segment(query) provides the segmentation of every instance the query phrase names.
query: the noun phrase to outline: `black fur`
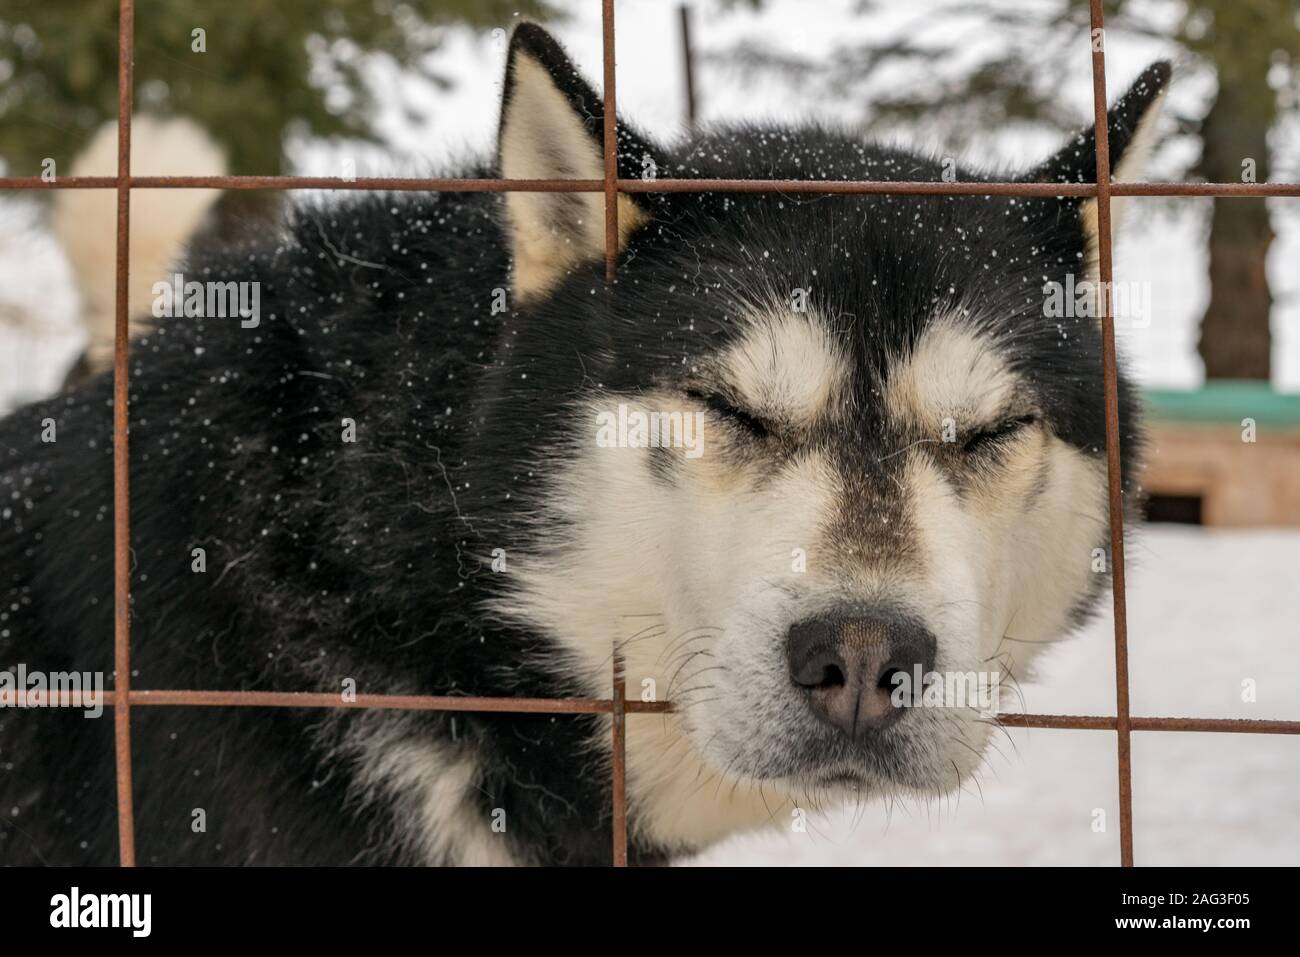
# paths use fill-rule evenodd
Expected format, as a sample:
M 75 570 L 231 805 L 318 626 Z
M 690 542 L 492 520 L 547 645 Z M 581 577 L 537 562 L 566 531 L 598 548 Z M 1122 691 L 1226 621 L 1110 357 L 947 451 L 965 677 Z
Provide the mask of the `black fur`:
M 838 451 L 875 476 L 884 420 L 871 412 L 887 349 L 906 349 L 936 307 L 966 305 L 1006 343 L 1057 435 L 1096 456 L 1104 451 L 1100 339 L 1091 321 L 1072 321 L 1068 339 L 1040 317 L 1042 276 L 1077 270 L 1083 247 L 1076 200 L 891 196 L 769 196 L 701 193 L 637 197 L 654 218 L 621 255 L 616 295 L 606 298 L 600 262 L 578 269 L 536 306 L 493 316 L 493 291 L 510 287 L 500 196 L 489 194 L 372 194 L 296 209 L 284 234 L 201 255 L 184 269 L 186 279 L 261 282 L 261 323 L 251 330 L 234 319 L 173 319 L 131 346 L 132 683 L 135 688 L 337 690 L 351 677 L 359 692 L 555 696 L 585 693 L 547 660 L 548 638 L 479 613 L 502 580 L 483 564 L 494 548 L 517 549 L 570 405 L 595 386 L 625 394 L 681 377 L 682 359 L 709 355 L 733 335 L 736 295 L 746 289 L 811 287 L 811 302 L 837 320 L 861 375 L 862 431 Z M 352 744 L 378 732 L 433 739 L 475 755 L 485 771 L 477 810 L 507 809 L 509 847 L 522 862 L 606 863 L 610 860 L 608 771 L 597 718 L 142 706 L 132 712 L 138 854 L 142 863 L 409 863 L 419 856 L 401 837 L 413 809 L 399 801 L 365 801 L 355 782 Z M 16 412 L 0 423 L 0 667 L 112 672 L 112 382 L 103 378 Z M 88 721 L 76 710 L 0 711 L 0 862 L 112 864 L 117 856 L 111 715 Z M 825 130 L 754 126 L 719 130 L 670 150 L 654 147 L 621 123 L 620 172 L 637 176 L 648 153 L 663 176 L 939 180 L 939 162 Z M 520 28 L 516 37 L 554 71 L 600 141 L 600 101 L 540 30 Z M 1086 139 L 1044 170 L 1058 181 L 1091 177 Z M 1133 394 L 1123 382 L 1120 404 L 1126 447 L 1136 438 Z M 1112 156 L 1120 155 L 1133 110 L 1121 106 L 1111 133 Z M 677 849 L 633 844 L 634 859 L 650 860 Z M 193 548 L 206 549 L 207 573 L 191 572 Z M 342 419 L 356 420 L 357 442 L 341 442 Z M 57 423 L 57 442 L 39 441 L 44 419 Z M 192 830 L 195 809 L 206 812 L 206 833 Z M 1163 86 L 1163 67 L 1142 81 Z

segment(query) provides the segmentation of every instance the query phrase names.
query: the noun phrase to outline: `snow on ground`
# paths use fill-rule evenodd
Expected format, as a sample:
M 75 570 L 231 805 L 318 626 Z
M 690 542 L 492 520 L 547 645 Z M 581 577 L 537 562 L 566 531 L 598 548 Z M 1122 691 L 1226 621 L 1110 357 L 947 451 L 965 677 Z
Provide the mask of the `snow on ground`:
M 1300 671 L 1295 664 L 1300 634 L 1300 531 L 1230 531 L 1150 525 L 1130 549 L 1128 628 L 1133 715 L 1300 719 Z M 1118 859 L 1116 738 L 1112 732 L 1013 729 L 999 738 L 976 787 L 969 784 L 961 795 L 928 803 L 869 803 L 854 815 L 850 810 L 812 819 L 807 833 L 776 832 L 739 837 L 700 856 L 695 863 L 749 865 L 1113 865 Z M 1300 741 L 1293 736 L 1135 732 L 1133 738 L 1135 860 L 1144 865 L 1300 865 Z M 1041 713 L 1114 714 L 1113 619 L 1107 614 L 1074 638 L 1045 653 L 1037 678 L 1022 682 L 1023 708 L 1003 697 L 1004 707 Z M 1243 680 L 1257 682 L 1257 704 L 1240 701 Z M 1105 814 L 1105 831 L 1093 831 L 1098 808 Z

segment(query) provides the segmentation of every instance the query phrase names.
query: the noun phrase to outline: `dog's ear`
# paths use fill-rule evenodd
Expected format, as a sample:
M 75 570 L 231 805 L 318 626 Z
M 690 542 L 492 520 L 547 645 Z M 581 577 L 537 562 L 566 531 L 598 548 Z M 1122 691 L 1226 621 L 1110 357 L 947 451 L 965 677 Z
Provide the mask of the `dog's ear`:
M 1171 67 L 1169 61 L 1158 61 L 1146 68 L 1128 90 L 1108 111 L 1107 121 L 1111 179 L 1117 181 L 1130 181 L 1140 175 L 1149 156 L 1162 101 L 1170 79 Z M 1042 183 L 1090 183 L 1096 181 L 1096 132 L 1094 126 L 1072 137 L 1061 150 L 1025 177 L 1026 181 Z M 1085 240 L 1088 274 L 1092 275 L 1096 270 L 1098 243 L 1097 200 L 1089 198 L 1081 200 L 1067 200 L 1072 205 L 1076 204 Z M 1119 223 L 1121 202 L 1112 199 L 1112 227 Z
M 498 141 L 499 174 L 508 179 L 604 179 L 603 103 L 550 34 L 538 26 L 525 23 L 516 28 L 509 47 Z M 605 241 L 604 194 L 600 192 L 507 192 L 506 207 L 513 258 L 513 283 L 517 301 L 524 302 L 547 291 L 576 266 L 603 258 Z M 618 175 L 623 178 L 639 176 L 649 162 L 662 169 L 658 151 L 620 119 L 617 125 Z M 618 215 L 620 250 L 635 230 L 650 220 L 649 204 L 620 193 Z

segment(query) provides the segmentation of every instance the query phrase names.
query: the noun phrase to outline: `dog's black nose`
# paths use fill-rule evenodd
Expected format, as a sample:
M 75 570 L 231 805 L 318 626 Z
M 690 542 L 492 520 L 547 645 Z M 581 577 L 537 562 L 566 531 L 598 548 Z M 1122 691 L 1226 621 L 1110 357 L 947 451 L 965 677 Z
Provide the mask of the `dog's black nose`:
M 890 613 L 817 617 L 797 623 L 789 631 L 787 649 L 790 672 L 795 683 L 809 692 L 810 706 L 816 716 L 856 740 L 870 732 L 886 728 L 901 717 L 906 708 L 896 707 L 891 699 L 896 684 L 894 676 L 902 671 L 912 683 L 918 665 L 923 675 L 933 670 L 936 645 L 935 638 L 926 628 L 910 618 Z M 913 690 L 919 696 L 921 687 Z

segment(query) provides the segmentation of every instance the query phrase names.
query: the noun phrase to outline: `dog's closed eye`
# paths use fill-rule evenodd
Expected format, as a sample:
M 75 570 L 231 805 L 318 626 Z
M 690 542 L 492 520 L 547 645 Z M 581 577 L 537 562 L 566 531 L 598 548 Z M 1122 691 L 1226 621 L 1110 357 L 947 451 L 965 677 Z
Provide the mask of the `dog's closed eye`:
M 705 405 L 714 415 L 744 431 L 755 438 L 766 438 L 770 433 L 770 428 L 762 419 L 734 405 L 723 395 L 716 393 L 709 393 L 696 389 L 686 390 L 686 396 Z
M 968 437 L 963 447 L 964 452 L 971 454 L 994 451 L 1038 422 L 1038 415 L 1030 413 L 1004 420 L 976 431 Z

